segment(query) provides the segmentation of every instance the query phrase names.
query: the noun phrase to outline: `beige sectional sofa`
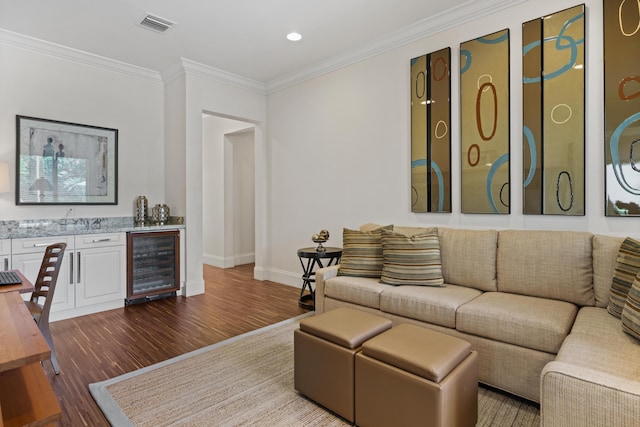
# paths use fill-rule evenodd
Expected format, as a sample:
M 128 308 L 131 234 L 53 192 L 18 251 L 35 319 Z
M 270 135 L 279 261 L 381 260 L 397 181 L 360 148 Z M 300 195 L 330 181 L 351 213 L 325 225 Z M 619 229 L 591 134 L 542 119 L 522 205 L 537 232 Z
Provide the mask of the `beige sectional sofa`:
M 467 340 L 479 354 L 479 378 L 481 382 L 540 403 L 542 424 L 546 426 L 636 426 L 640 421 L 640 342 L 622 332 L 621 320 L 607 313 L 609 293 L 619 249 L 624 238 L 568 231 L 488 230 L 458 229 L 439 227 L 438 231 L 444 286 L 393 286 L 380 283 L 379 279 L 338 275 L 338 265 L 316 271 L 315 309 L 318 314 L 339 307 L 350 307 L 385 316 L 397 324 L 403 322 L 417 324 Z M 421 228 L 395 227 L 394 231 L 410 236 L 425 230 Z

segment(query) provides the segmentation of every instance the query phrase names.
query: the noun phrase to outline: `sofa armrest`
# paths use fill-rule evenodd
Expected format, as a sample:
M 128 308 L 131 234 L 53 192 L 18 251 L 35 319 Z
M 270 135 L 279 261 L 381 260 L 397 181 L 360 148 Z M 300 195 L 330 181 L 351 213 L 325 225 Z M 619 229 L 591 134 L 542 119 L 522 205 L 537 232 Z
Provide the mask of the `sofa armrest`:
M 640 379 L 625 378 L 560 361 L 554 361 L 547 364 L 541 374 L 541 427 L 566 426 L 627 426 L 636 425 L 640 416 Z
M 338 272 L 339 264 L 331 266 L 318 269 L 315 274 L 315 282 L 316 286 L 315 293 L 315 310 L 316 314 L 324 313 L 324 300 L 325 296 L 324 291 L 325 285 L 325 281 L 333 277 L 336 277 Z

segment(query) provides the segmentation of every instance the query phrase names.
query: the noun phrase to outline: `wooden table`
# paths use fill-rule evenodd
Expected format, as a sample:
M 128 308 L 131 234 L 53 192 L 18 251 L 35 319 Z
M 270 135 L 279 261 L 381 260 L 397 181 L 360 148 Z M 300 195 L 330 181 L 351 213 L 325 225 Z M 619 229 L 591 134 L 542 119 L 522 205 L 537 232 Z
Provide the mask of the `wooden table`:
M 50 349 L 28 310 L 18 291 L 1 291 L 0 299 L 0 427 L 27 426 L 39 426 L 50 425 L 61 419 L 61 409 L 40 362 L 50 358 Z
M 35 290 L 35 288 L 31 282 L 18 270 L 11 270 L 18 274 L 22 280 L 22 283 L 13 285 L 0 285 L 0 293 L 12 292 L 16 291 L 20 293 L 24 293 L 31 292 Z

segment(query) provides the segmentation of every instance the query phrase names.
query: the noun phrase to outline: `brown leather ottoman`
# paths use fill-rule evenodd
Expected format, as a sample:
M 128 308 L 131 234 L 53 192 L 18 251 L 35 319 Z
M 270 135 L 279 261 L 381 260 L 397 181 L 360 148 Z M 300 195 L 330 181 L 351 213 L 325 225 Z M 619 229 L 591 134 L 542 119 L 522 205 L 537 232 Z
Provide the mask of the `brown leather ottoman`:
M 364 341 L 390 328 L 393 324 L 390 320 L 360 311 L 347 308 L 341 308 L 301 320 L 299 329 L 294 331 L 294 388 L 304 395 L 350 421 L 354 422 L 354 355 L 359 351 Z
M 355 406 L 355 423 L 360 426 L 475 426 L 477 421 L 478 377 L 477 354 L 466 341 L 428 329 L 408 324 L 401 324 L 363 343 L 361 352 L 356 355 Z

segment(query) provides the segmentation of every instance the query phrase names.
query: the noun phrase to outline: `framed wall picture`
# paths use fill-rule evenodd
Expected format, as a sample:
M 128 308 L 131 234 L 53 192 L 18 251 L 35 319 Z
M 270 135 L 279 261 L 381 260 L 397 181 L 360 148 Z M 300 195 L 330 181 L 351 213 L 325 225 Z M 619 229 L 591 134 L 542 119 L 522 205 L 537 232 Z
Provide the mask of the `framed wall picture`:
M 604 138 L 605 170 L 605 215 L 609 217 L 640 217 L 640 64 L 637 58 L 640 50 L 640 28 L 639 3 L 623 0 L 604 0 L 603 5 L 604 31 L 604 87 L 605 133 Z
M 411 60 L 411 164 L 411 212 L 451 212 L 451 137 L 449 132 L 451 111 L 451 77 L 450 73 L 451 49 L 447 47 Z
M 70 123 L 17 115 L 16 120 L 16 205 L 42 205 L 61 204 L 66 205 L 89 204 L 117 205 L 117 156 L 118 130 L 94 126 Z
M 523 69 L 522 84 L 523 96 L 523 202 L 525 214 L 585 215 L 585 209 L 585 8 L 584 4 L 523 23 L 522 57 Z
M 460 68 L 461 158 L 461 193 L 462 213 L 510 214 L 510 112 L 509 89 L 509 29 L 500 31 L 462 43 L 460 47 Z

